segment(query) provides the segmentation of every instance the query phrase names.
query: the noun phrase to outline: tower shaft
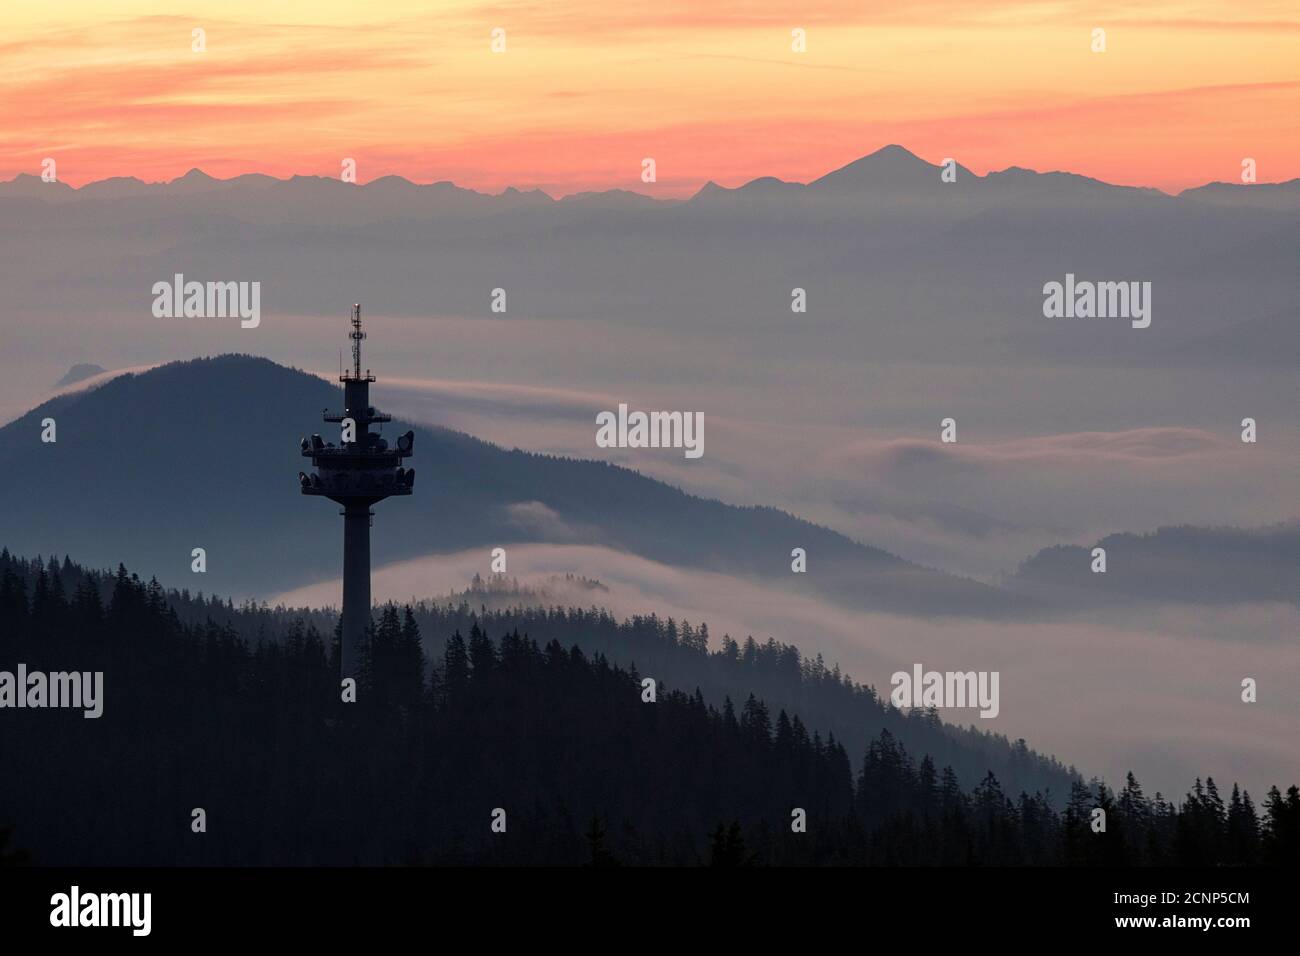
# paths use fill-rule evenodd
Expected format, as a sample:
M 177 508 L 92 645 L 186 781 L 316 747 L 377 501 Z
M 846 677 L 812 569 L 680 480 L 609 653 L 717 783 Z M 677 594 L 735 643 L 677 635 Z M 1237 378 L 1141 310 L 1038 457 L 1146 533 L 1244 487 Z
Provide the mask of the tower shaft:
M 370 564 L 370 519 L 372 514 L 368 503 L 349 503 L 344 506 L 344 548 L 341 667 L 343 677 L 357 677 L 360 652 L 366 629 L 370 623 L 371 597 Z

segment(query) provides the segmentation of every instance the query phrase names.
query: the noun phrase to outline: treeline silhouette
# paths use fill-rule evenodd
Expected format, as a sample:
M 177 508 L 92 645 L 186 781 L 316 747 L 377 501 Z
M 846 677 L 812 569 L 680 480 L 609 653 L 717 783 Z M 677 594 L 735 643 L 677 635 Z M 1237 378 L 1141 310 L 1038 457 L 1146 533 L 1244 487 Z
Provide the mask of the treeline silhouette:
M 927 754 L 916 759 L 887 728 L 853 757 L 841 740 L 754 696 L 713 706 L 700 693 L 658 685 L 656 701 L 647 704 L 641 674 L 557 641 L 540 642 L 513 629 L 492 640 L 478 622 L 446 639 L 440 659 L 429 663 L 414 608 L 383 607 L 368 635 L 356 704 L 342 704 L 335 662 L 337 637 L 307 621 L 293 622 L 275 639 L 240 632 L 230 623 L 186 623 L 156 581 L 145 584 L 119 566 L 104 600 L 97 578 L 70 565 L 26 563 L 4 556 L 0 576 L 0 669 L 23 661 L 32 670 L 104 671 L 104 717 L 85 721 L 79 711 L 7 710 L 0 752 L 7 783 L 0 791 L 0 821 L 12 828 L 9 843 L 38 864 L 388 864 L 399 863 L 1020 865 L 1285 863 L 1300 849 L 1300 789 L 1270 789 L 1261 814 L 1235 785 L 1226 803 L 1210 778 L 1178 801 L 1146 796 L 1131 773 L 1120 791 L 1077 780 L 1062 812 L 1045 792 L 1008 794 L 992 772 L 971 789 Z M 1089 826 L 1097 806 L 1107 811 L 1104 834 Z M 191 831 L 195 808 L 205 810 L 207 832 Z M 791 831 L 797 809 L 806 814 L 807 832 Z M 24 856 L 10 847 L 0 857 L 18 863 Z
M 736 641 L 724 634 L 714 650 L 708 627 L 648 614 L 620 620 L 601 607 L 555 607 L 546 593 L 521 589 L 507 581 L 476 581 L 474 586 L 454 600 L 411 602 L 429 666 L 443 658 L 448 637 L 457 631 L 465 635 L 475 624 L 494 636 L 519 630 L 543 646 L 552 640 L 581 647 L 588 656 L 604 655 L 610 663 L 636 669 L 674 687 L 699 688 L 707 700 L 719 705 L 726 696 L 741 702 L 752 693 L 774 710 L 801 714 L 806 724 L 836 735 L 851 751 L 859 754 L 871 739 L 887 729 L 912 752 L 930 754 L 938 765 L 951 765 L 964 787 L 973 787 L 991 769 L 1010 791 L 1049 792 L 1061 811 L 1072 783 L 1080 778 L 1074 768 L 1031 750 L 1023 739 L 1012 741 L 1002 734 L 944 723 L 936 710 L 902 712 L 880 699 L 873 687 L 859 683 L 820 656 L 805 656 L 797 646 L 772 639 Z M 260 640 L 283 643 L 298 620 L 329 634 L 337 623 L 338 613 L 306 608 L 271 608 L 246 602 L 238 607 L 226 599 L 170 589 L 164 594 L 183 624 L 204 625 L 209 621 L 236 631 L 253 644 Z M 99 585 L 103 601 L 110 598 L 114 575 L 84 570 L 65 558 L 58 568 L 65 590 L 73 591 L 85 579 Z M 40 568 L 52 573 L 50 562 L 9 560 L 9 566 L 33 588 Z M 564 591 L 599 594 L 600 588 L 573 578 Z M 0 551 L 0 569 L 6 566 L 6 554 Z

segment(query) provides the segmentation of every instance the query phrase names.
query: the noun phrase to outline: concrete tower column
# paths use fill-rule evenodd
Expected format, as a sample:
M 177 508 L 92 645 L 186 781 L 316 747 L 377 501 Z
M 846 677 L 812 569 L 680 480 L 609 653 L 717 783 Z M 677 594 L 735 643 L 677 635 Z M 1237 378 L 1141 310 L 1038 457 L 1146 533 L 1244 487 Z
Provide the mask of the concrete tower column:
M 356 671 L 360 661 L 360 651 L 365 629 L 370 624 L 371 598 L 370 561 L 370 507 L 367 503 L 348 503 L 344 511 L 344 550 L 341 678 L 360 678 Z

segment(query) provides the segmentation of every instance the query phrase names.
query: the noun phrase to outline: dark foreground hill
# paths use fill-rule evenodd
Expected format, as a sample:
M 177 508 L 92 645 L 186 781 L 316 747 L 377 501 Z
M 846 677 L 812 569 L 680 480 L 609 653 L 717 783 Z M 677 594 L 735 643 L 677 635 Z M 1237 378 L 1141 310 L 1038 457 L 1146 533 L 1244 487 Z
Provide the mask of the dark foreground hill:
M 650 703 L 638 675 L 553 640 L 544 646 L 514 631 L 491 639 L 477 627 L 451 637 L 428 682 L 414 615 L 385 610 L 372 634 L 356 703 L 341 703 L 326 639 L 314 628 L 295 627 L 282 644 L 211 624 L 186 626 L 161 590 L 118 572 L 105 605 L 96 582 L 71 567 L 77 587 L 69 600 L 61 574 L 37 570 L 30 596 L 22 575 L 33 569 L 8 559 L 0 579 L 0 660 L 25 662 L 30 670 L 88 669 L 104 673 L 103 715 L 87 721 L 78 710 L 7 710 L 0 754 L 7 775 L 0 793 L 0 829 L 44 864 L 382 864 L 421 863 L 696 864 L 1243 864 L 1293 861 L 1300 839 L 1300 790 L 1269 791 L 1263 820 L 1236 786 L 1226 802 L 1212 780 L 1198 781 L 1181 804 L 1145 796 L 1131 773 L 1121 791 L 1076 783 L 1061 814 L 1040 794 L 1007 794 L 991 772 L 968 793 L 928 756 L 911 756 L 884 732 L 860 757 L 754 696 L 716 708 L 695 693 L 663 688 Z M 1104 834 L 1089 829 L 1091 809 L 1100 805 L 1109 817 Z
M 697 689 L 708 703 L 720 708 L 727 698 L 740 702 L 752 696 L 765 700 L 774 713 L 782 709 L 800 716 L 806 725 L 843 741 L 850 752 L 858 752 L 885 730 L 910 752 L 930 755 L 939 766 L 950 766 L 963 787 L 975 786 L 990 770 L 1012 791 L 1044 792 L 1060 809 L 1078 773 L 1052 757 L 1036 753 L 1024 742 L 987 730 L 942 723 L 936 710 L 903 712 L 820 656 L 808 657 L 792 644 L 710 634 L 707 622 L 678 621 L 651 613 L 621 620 L 597 607 L 562 607 L 544 591 L 502 588 L 502 581 L 485 586 L 477 586 L 444 601 L 419 601 L 411 609 L 427 662 L 443 661 L 451 635 L 479 629 L 493 635 L 520 632 L 544 646 L 554 640 L 671 686 Z M 199 628 L 215 627 L 274 645 L 287 645 L 306 628 L 326 635 L 336 632 L 338 612 L 328 609 L 266 607 L 248 603 L 239 607 L 215 597 L 173 590 L 164 595 L 179 624 Z M 0 572 L 11 571 L 27 594 L 59 592 L 71 595 L 84 586 L 96 592 L 102 604 L 110 603 L 115 582 L 113 573 L 84 571 L 69 560 L 26 561 L 0 550 Z
M 341 523 L 334 508 L 299 495 L 300 437 L 323 429 L 320 410 L 340 406 L 339 386 L 261 358 L 230 355 L 166 365 L 141 374 L 121 376 L 96 389 L 50 400 L 0 430 L 0 496 L 19 505 L 0 515 L 0 543 L 17 553 L 73 553 L 96 566 L 123 562 L 172 582 L 190 574 L 192 548 L 203 547 L 208 558 L 203 590 L 240 595 L 265 595 L 340 574 Z M 516 523 L 511 506 L 540 501 L 570 527 L 586 529 L 586 543 L 601 544 L 670 564 L 787 581 L 792 546 L 819 556 L 804 585 L 852 606 L 928 613 L 1003 613 L 1012 599 L 979 583 L 915 565 L 773 508 L 732 506 L 695 496 L 615 465 L 506 450 L 447 429 L 416 427 L 416 493 L 378 511 L 372 552 L 376 564 L 437 552 L 545 539 L 541 530 Z M 57 443 L 41 443 L 42 422 L 49 417 L 57 423 Z M 399 421 L 389 426 L 390 439 L 410 426 Z

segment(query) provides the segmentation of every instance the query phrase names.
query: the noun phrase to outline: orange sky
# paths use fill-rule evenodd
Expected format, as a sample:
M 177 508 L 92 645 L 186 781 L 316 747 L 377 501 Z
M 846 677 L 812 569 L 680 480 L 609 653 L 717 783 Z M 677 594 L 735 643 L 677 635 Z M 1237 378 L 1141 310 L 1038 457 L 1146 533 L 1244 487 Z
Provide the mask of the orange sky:
M 0 178 L 40 171 L 43 158 L 53 157 L 61 180 L 76 185 L 114 175 L 169 180 L 196 166 L 221 178 L 245 172 L 339 176 L 344 157 L 355 158 L 361 182 L 394 172 L 420 182 L 448 179 L 479 190 L 538 186 L 555 194 L 619 187 L 672 196 L 688 195 L 709 179 L 732 186 L 763 174 L 804 181 L 894 141 L 935 162 L 950 156 L 979 173 L 1012 165 L 1075 171 L 1115 182 L 1175 190 L 1213 180 L 1237 181 L 1244 156 L 1256 159 L 1260 182 L 1300 178 L 1300 1 L 1241 2 L 936 0 L 775 2 L 771 0 L 471 0 L 356 2 L 270 0 L 182 4 L 163 16 L 156 1 L 75 0 L 59 4 L 9 4 L 0 49 Z M 658 183 L 640 182 L 642 157 L 656 159 Z M 1106 29 L 1106 53 L 1090 52 L 1092 28 Z M 806 29 L 807 53 L 792 52 L 791 30 Z M 505 53 L 489 49 L 494 27 L 505 29 Z M 195 27 L 206 31 L 206 51 L 191 51 Z

